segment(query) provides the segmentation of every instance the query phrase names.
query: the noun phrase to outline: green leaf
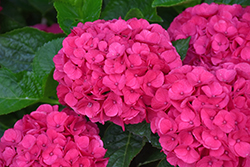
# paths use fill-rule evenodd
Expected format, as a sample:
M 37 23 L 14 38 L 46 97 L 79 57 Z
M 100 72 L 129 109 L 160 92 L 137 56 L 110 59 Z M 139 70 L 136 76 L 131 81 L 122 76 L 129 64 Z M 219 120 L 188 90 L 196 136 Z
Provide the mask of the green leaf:
M 23 72 L 15 74 L 5 69 L 1 69 L 0 72 L 0 114 L 6 114 L 20 109 L 35 103 L 36 102 L 41 98 L 42 92 L 41 86 L 38 84 L 39 78 L 35 76 L 32 72 Z
M 25 71 L 18 73 L 14 73 L 6 69 L 2 68 L 0 70 L 0 115 L 5 114 L 22 109 L 23 108 L 35 103 L 40 102 L 56 104 L 59 104 L 56 99 L 50 99 L 51 94 L 45 91 L 49 92 L 56 89 L 56 85 L 51 85 L 47 82 L 49 76 L 52 77 L 51 72 L 54 67 L 52 58 L 58 51 L 61 48 L 62 38 L 51 41 L 43 45 L 38 51 L 34 60 L 33 67 L 34 71 Z
M 1 10 L 0 15 L 1 13 L 0 17 L 1 21 L 0 22 L 0 29 L 1 33 L 2 33 L 13 30 L 14 29 L 24 27 L 26 24 L 26 22 L 23 16 L 22 16 L 20 11 L 16 9 L 16 7 L 12 2 L 8 1 L 2 1 L 0 5 L 5 7 Z
M 40 75 L 45 73 L 48 75 L 54 67 L 53 57 L 55 56 L 62 47 L 62 43 L 64 39 L 65 38 L 58 38 L 46 43 L 41 47 L 40 47 L 36 53 L 36 55 L 33 61 L 33 71 L 36 73 L 34 74 Z
M 31 70 L 31 62 L 32 62 L 36 52 L 38 48 L 44 44 L 45 43 L 61 36 L 63 35 L 61 34 L 55 34 L 43 32 L 33 28 L 28 27 L 24 27 L 26 28 L 17 29 L 7 33 L 0 35 L 0 64 L 1 66 L 11 70 L 13 72 L 18 72 L 26 70 Z
M 18 6 L 18 8 L 28 12 L 33 12 L 37 10 L 35 9 L 34 8 L 29 2 L 29 0 L 7 0 L 13 3 L 13 5 L 14 3 L 17 8 Z
M 62 47 L 62 42 L 64 38 L 60 38 L 53 40 L 45 44 L 40 48 L 38 50 L 34 59 L 33 64 L 33 69 L 34 73 L 42 79 L 45 79 L 42 81 L 42 85 L 44 89 L 44 97 L 52 97 L 56 99 L 57 99 L 56 92 L 56 88 L 58 84 L 58 82 L 53 79 L 53 73 L 54 65 L 53 58 L 58 52 Z
M 124 19 L 124 20 L 128 20 L 132 18 L 138 18 L 136 19 L 144 18 L 144 17 L 141 11 L 137 8 L 133 8 L 129 10 Z
M 101 14 L 101 18 L 105 19 L 106 20 L 111 20 L 115 18 L 117 19 L 120 17 L 125 18 L 126 14 L 132 9 L 137 10 L 134 8 L 137 8 L 141 12 L 144 17 L 144 19 L 146 19 L 149 21 L 161 22 L 163 20 L 157 15 L 156 10 L 156 8 L 152 8 L 151 5 L 153 1 L 154 0 L 114 0 L 110 0 L 106 6 L 104 10 Z M 131 12 L 136 12 L 134 11 L 133 11 Z M 137 13 L 138 15 L 138 10 Z
M 46 12 L 53 8 L 53 4 L 51 0 L 29 0 L 29 3 L 33 6 L 39 11 L 43 14 L 41 15 L 45 15 Z
M 195 1 L 193 0 L 154 0 L 152 4 L 152 7 L 167 7 L 174 6 L 182 4 L 188 3 L 192 1 Z
M 179 13 L 182 13 L 186 8 L 195 6 L 196 5 L 201 3 L 201 0 L 190 0 L 192 1 L 188 1 L 182 4 L 175 6 L 172 7 Z
M 172 42 L 173 46 L 174 46 L 181 57 L 181 60 L 184 60 L 185 57 L 188 49 L 189 47 L 189 42 L 191 38 L 192 37 L 189 37 L 185 39 L 180 39 Z
M 134 134 L 139 136 L 142 137 L 146 137 L 149 142 L 151 139 L 151 133 L 150 124 L 145 121 L 141 122 L 143 123 L 133 124 L 126 125 L 126 129 Z
M 132 159 L 140 152 L 143 147 L 145 143 L 143 139 L 143 138 L 140 137 L 132 134 L 132 133 L 127 131 L 123 131 L 121 127 L 113 124 L 112 125 L 108 127 L 105 133 L 103 138 L 104 146 L 107 150 L 106 155 L 104 156 L 109 157 L 109 161 L 107 167 L 127 167 L 129 166 Z
M 249 6 L 250 5 L 250 1 L 248 0 L 205 0 L 205 3 L 209 3 L 209 4 L 213 2 L 218 3 L 228 4 L 231 5 L 235 4 L 239 4 L 243 6 Z
M 161 160 L 157 167 L 174 167 L 172 165 L 167 162 L 166 158 L 165 158 Z
M 153 147 L 154 148 L 150 148 L 150 150 L 145 150 L 146 153 L 144 153 L 145 155 L 144 154 L 145 161 L 140 163 L 138 166 L 139 167 L 143 165 L 149 164 L 156 161 L 160 161 L 161 159 L 166 158 L 166 155 L 162 152 L 160 151 L 162 150 L 157 149 Z
M 81 22 L 83 23 L 87 21 L 94 21 L 98 19 L 100 15 L 102 4 L 102 0 L 97 0 L 93 1 L 87 0 L 58 0 L 54 2 L 54 6 L 56 9 L 58 14 L 57 15 L 58 22 L 61 28 L 66 34 L 70 33 L 72 28 L 77 25 L 77 23 Z
M 159 138 L 158 134 L 151 134 L 151 140 L 150 141 L 151 145 L 159 149 L 163 149 L 162 148 L 159 142 Z

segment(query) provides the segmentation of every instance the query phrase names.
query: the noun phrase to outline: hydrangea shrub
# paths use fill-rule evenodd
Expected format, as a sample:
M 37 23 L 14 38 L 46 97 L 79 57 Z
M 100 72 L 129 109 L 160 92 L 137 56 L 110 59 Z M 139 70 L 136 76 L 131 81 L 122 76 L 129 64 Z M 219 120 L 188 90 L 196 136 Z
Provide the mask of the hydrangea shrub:
M 56 0 L 52 3 L 47 0 L 30 0 L 26 1 L 13 0 L 9 1 L 1 1 L 0 6 L 0 166 L 49 166 L 130 167 L 139 166 L 144 167 L 161 166 L 198 167 L 209 166 L 248 167 L 250 163 L 250 146 L 249 87 L 250 83 L 249 42 L 250 4 L 248 0 L 197 0 L 193 1 L 185 0 L 178 1 L 166 0 L 134 0 L 133 2 L 124 0 L 94 1 L 70 0 Z

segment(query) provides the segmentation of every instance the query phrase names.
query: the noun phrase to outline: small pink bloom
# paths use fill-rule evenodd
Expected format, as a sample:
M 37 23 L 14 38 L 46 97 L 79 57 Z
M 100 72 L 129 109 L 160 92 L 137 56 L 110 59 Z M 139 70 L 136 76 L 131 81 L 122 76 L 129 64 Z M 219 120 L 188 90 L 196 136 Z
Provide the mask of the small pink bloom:
M 5 130 L 5 131 L 2 138 L 1 137 L 1 142 L 3 142 L 11 146 L 12 145 L 14 145 L 18 143 L 22 140 L 22 132 L 19 130 L 12 129 L 9 129 Z
M 16 150 L 12 147 L 6 147 L 2 153 L 2 158 L 3 156 L 4 161 L 6 161 L 6 166 L 9 166 L 12 162 L 13 159 L 16 154 Z M 1 162 L 0 164 L 1 166 Z
M 192 9 L 194 14 L 195 14 L 205 17 L 211 16 L 215 14 L 217 12 L 219 5 L 215 3 L 210 4 L 210 5 L 206 3 L 201 3 L 203 4 L 197 5 Z
M 126 68 L 126 67 L 123 56 L 121 56 L 115 59 L 107 59 L 105 60 L 105 64 L 103 70 L 104 68 L 105 73 L 110 74 L 120 74 L 124 72 Z
M 145 73 L 146 71 L 145 67 L 144 70 L 142 67 L 141 69 L 131 70 L 129 69 L 125 71 L 126 85 L 127 86 L 131 87 L 133 89 L 139 89 L 142 83 L 142 79 L 141 75 L 142 77 Z
M 197 167 L 221 167 L 223 165 L 223 161 L 217 159 L 214 157 L 206 156 L 204 157 L 200 160 L 197 162 Z
M 50 166 L 53 167 L 71 167 L 71 165 L 63 158 L 59 158 Z
M 132 105 L 136 103 L 140 97 L 142 93 L 143 92 L 139 89 L 134 90 L 134 89 L 128 87 L 124 87 L 124 89 L 122 91 L 124 95 L 124 102 L 129 105 Z
M 109 51 L 107 55 L 105 56 L 110 59 L 114 59 L 119 57 L 123 55 L 125 51 L 125 46 L 117 42 L 113 42 L 115 43 L 110 44 L 109 49 Z
M 135 36 L 135 39 L 139 41 L 144 42 L 155 44 L 158 44 L 160 42 L 160 38 L 159 34 L 154 32 L 150 32 L 149 30 L 142 30 L 140 33 Z
M 154 97 L 152 98 L 151 105 L 153 109 L 164 109 L 164 110 L 168 108 L 169 106 L 170 108 L 170 100 L 168 96 L 168 92 L 167 89 L 161 88 L 159 88 L 156 92 Z
M 85 55 L 85 57 L 88 63 L 92 64 L 93 63 L 101 63 L 104 59 L 104 57 L 100 51 L 96 50 L 89 50 Z
M 77 149 L 71 149 L 68 151 L 67 152 L 64 157 L 64 161 L 65 159 L 67 163 L 72 165 L 74 163 L 78 160 L 79 156 L 79 152 L 80 153 Z
M 120 115 L 123 111 L 123 103 L 121 97 L 113 93 L 109 93 L 109 94 L 108 98 L 104 101 L 103 106 L 105 114 L 110 117 L 115 117 L 113 116 Z
M 212 45 L 211 43 L 213 51 L 216 53 L 223 51 L 226 51 L 224 50 L 228 49 L 229 45 L 229 40 L 223 35 L 219 33 L 218 33 L 214 35 L 213 38 Z
M 174 152 L 178 158 L 179 158 L 185 162 L 189 164 L 196 162 L 200 159 L 200 155 L 199 154 L 194 148 L 187 145 L 178 145 L 174 150 Z
M 169 98 L 175 100 L 181 100 L 189 96 L 193 93 L 194 89 L 192 85 L 187 81 L 189 80 L 183 79 L 179 80 L 176 80 L 178 81 L 174 82 L 172 86 L 169 90 L 168 95 L 169 93 Z
M 250 55 L 249 57 L 250 47 L 249 46 L 245 46 L 241 51 L 240 55 L 243 60 L 250 61 Z
M 54 144 L 55 145 L 51 145 L 45 150 L 44 151 L 42 154 L 43 162 L 48 165 L 52 165 L 58 158 L 62 158 L 63 153 L 59 146 Z
M 235 119 L 233 114 L 232 113 L 225 110 L 220 110 L 216 116 L 215 117 L 213 121 L 213 123 L 219 127 L 222 131 L 226 133 L 230 133 L 233 129 L 234 131 L 235 125 Z
M 57 132 L 61 132 L 64 131 L 64 126 L 63 126 L 65 122 L 68 117 L 66 113 L 62 112 L 54 111 L 55 112 L 50 112 L 52 113 L 48 114 L 47 119 L 47 123 L 49 128 L 56 130 Z
M 184 108 L 181 114 L 176 118 L 176 122 L 178 125 L 178 130 L 188 129 L 189 128 L 194 127 L 198 127 L 200 124 L 199 116 L 196 114 L 191 110 L 187 108 Z
M 64 71 L 68 76 L 70 78 L 76 80 L 74 79 L 79 79 L 82 75 L 82 74 L 81 70 L 76 66 L 78 65 L 74 65 L 71 61 L 68 61 L 64 66 Z
M 207 148 L 213 150 L 218 150 L 221 146 L 223 142 L 226 142 L 227 138 L 226 133 L 222 132 L 221 130 L 217 128 L 218 129 L 216 129 L 205 131 L 202 132 L 202 139 L 204 143 L 203 145 Z
M 125 75 L 113 74 L 114 75 L 105 76 L 103 79 L 103 84 L 108 87 L 118 95 L 122 95 L 122 92 L 121 91 L 124 87 L 126 83 L 126 80 Z
M 216 71 L 216 75 L 217 79 L 223 82 L 225 82 L 229 83 L 235 79 L 236 74 L 237 74 L 235 70 L 225 69 L 219 69 Z
M 110 27 L 110 29 L 117 33 L 121 32 L 128 28 L 128 26 L 127 22 L 121 19 L 117 20 L 116 22 L 112 23 L 111 22 L 108 26 Z
M 200 112 L 201 118 L 203 123 L 207 128 L 211 130 L 214 129 L 215 129 L 215 124 L 214 126 L 213 121 L 215 117 L 215 116 L 217 113 L 214 109 L 206 108 L 202 108 Z
M 222 94 L 223 90 L 223 88 L 219 82 L 212 82 L 212 83 L 206 86 L 202 86 L 201 88 L 208 97 L 216 97 L 218 95 Z
M 195 42 L 193 45 L 195 50 L 197 54 L 201 55 L 206 53 L 207 52 L 207 48 L 209 40 L 207 37 L 208 36 L 200 36 Z
M 143 80 L 142 88 L 145 93 L 150 96 L 154 96 L 155 92 L 155 88 L 157 88 L 161 87 L 164 81 L 164 76 L 162 72 L 157 70 L 158 71 L 154 70 L 150 70 L 144 75 Z
M 229 134 L 228 141 L 229 145 L 231 150 L 236 153 L 237 156 L 244 157 L 244 158 L 249 156 L 250 154 L 250 141 L 249 134 L 244 130 L 240 130 Z
M 187 73 L 186 75 L 188 82 L 194 86 L 198 86 L 206 84 L 210 84 L 215 78 L 214 75 L 206 70 L 205 69 L 204 67 L 194 67 L 194 69 L 192 71 Z
M 100 103 L 96 101 L 83 99 L 79 102 L 77 113 L 78 112 L 83 115 L 86 115 L 91 118 L 98 114 L 100 111 Z
M 36 137 L 30 134 L 26 134 L 28 135 L 25 135 L 20 143 L 21 146 L 22 144 L 22 147 L 28 150 L 31 149 L 36 142 Z
M 90 161 L 92 160 L 86 157 L 82 157 L 78 159 L 72 166 L 73 167 L 91 167 L 92 162 Z
M 177 135 L 175 134 L 171 134 L 173 135 L 164 135 L 160 136 L 159 141 L 163 149 L 167 150 L 168 151 L 173 151 L 178 144 Z

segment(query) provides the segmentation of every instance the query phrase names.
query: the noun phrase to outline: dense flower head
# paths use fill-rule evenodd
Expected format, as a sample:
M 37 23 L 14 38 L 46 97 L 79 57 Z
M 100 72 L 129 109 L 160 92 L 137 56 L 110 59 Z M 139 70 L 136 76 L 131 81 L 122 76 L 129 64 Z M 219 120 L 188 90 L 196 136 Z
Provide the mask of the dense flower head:
M 183 64 L 200 65 L 210 67 L 216 66 L 222 63 L 227 62 L 231 62 L 235 63 L 242 62 L 249 62 L 250 58 L 248 53 L 250 49 L 249 44 L 250 40 L 249 36 L 250 14 L 250 10 L 249 6 L 244 8 L 240 5 L 236 4 L 232 5 L 217 4 L 213 3 L 209 4 L 204 3 L 188 8 L 183 12 L 175 18 L 168 29 L 169 34 L 172 41 L 185 38 L 191 35 L 190 46 Z
M 167 156 L 167 160 L 173 165 L 193 167 L 213 166 L 248 167 L 250 158 L 250 68 L 249 55 L 250 7 L 243 8 L 239 5 L 220 5 L 213 3 L 209 4 L 203 3 L 192 7 L 188 8 L 173 20 L 168 30 L 170 37 L 172 41 L 185 38 L 191 36 L 188 52 L 183 62 L 183 66 L 178 68 L 172 69 L 168 74 L 164 75 L 164 82 L 161 87 L 157 89 L 155 95 L 151 101 L 147 101 L 148 106 L 147 111 L 148 116 L 147 119 L 151 124 L 151 129 L 153 133 L 157 133 L 160 137 L 159 142 L 161 143 L 162 149 Z
M 53 59 L 55 64 L 54 79 L 58 81 L 57 94 L 61 103 L 70 107 L 78 114 L 85 115 L 89 117 L 91 121 L 104 123 L 109 120 L 123 127 L 124 129 L 124 124 L 135 124 L 143 121 L 146 116 L 146 101 L 150 101 L 156 94 L 156 90 L 162 86 L 164 81 L 164 76 L 171 70 L 182 65 L 180 57 L 171 43 L 167 31 L 157 24 L 150 24 L 144 19 L 138 19 L 134 18 L 127 21 L 120 19 L 108 20 L 110 21 L 98 20 L 93 22 L 79 23 L 63 41 L 63 47 Z
M 99 130 L 96 124 L 89 122 L 83 117 L 76 114 L 71 109 L 67 108 L 63 109 L 60 113 L 58 110 L 58 106 L 52 106 L 47 104 L 43 104 L 37 108 L 37 110 L 30 113 L 30 115 L 25 115 L 21 120 L 17 121 L 13 128 L 6 130 L 0 141 L 0 166 L 4 166 L 15 167 L 19 166 L 26 167 L 32 166 L 37 167 L 42 167 L 49 166 L 54 167 L 65 166 L 81 167 L 79 166 L 90 167 L 102 167 L 106 166 L 108 162 L 108 158 L 104 158 L 106 151 L 103 147 L 103 143 L 98 134 Z
M 197 166 L 227 166 L 236 167 L 247 166 L 250 156 L 250 103 L 250 84 L 249 75 L 244 75 L 241 70 L 236 70 L 237 67 L 232 63 L 228 63 L 226 67 L 224 62 L 222 66 L 209 70 L 202 66 L 194 66 L 186 65 L 175 69 L 165 75 L 165 79 L 162 87 L 157 90 L 155 96 L 149 103 L 150 107 L 147 108 L 148 116 L 148 120 L 150 123 L 152 132 L 157 133 L 160 137 L 159 141 L 165 154 L 167 155 L 167 160 L 173 165 L 177 165 L 181 167 L 188 166 L 192 167 Z

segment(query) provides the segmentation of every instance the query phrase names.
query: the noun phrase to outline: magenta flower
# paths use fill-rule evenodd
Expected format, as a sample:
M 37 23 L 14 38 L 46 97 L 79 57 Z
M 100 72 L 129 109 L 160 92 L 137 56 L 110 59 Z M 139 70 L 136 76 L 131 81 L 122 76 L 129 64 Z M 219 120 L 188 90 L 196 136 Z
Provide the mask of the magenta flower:
M 147 110 L 148 114 L 148 119 L 153 133 L 157 133 L 160 137 L 159 141 L 162 147 L 162 151 L 167 155 L 167 159 L 172 165 L 185 166 L 215 166 L 219 165 L 238 166 L 246 162 L 249 154 L 249 131 L 250 127 L 249 114 L 249 102 L 250 82 L 244 71 L 242 66 L 248 66 L 248 64 L 239 63 L 235 66 L 232 62 L 228 62 L 219 65 L 210 69 L 206 66 L 193 66 L 185 65 L 179 68 L 172 69 L 169 73 L 164 76 L 164 81 L 161 87 L 157 89 L 154 97 L 149 101 L 145 101 L 148 106 Z M 240 150 L 241 146 L 245 148 Z M 236 66 L 238 70 L 235 70 Z
M 63 33 L 62 29 L 59 27 L 59 24 L 55 23 L 53 24 L 49 26 L 48 26 L 45 24 L 37 24 L 30 27 L 36 28 L 42 31 L 53 33 L 57 34 L 58 33 Z M 3 7 L 0 7 L 0 12 L 2 8 Z
M 63 41 L 63 47 L 53 59 L 55 64 L 54 79 L 58 81 L 57 94 L 61 103 L 70 107 L 78 114 L 85 115 L 89 117 L 91 121 L 104 123 L 109 120 L 123 127 L 125 124 L 133 124 L 141 122 L 146 119 L 146 106 L 151 104 L 151 99 L 155 96 L 156 92 L 163 84 L 165 79 L 164 75 L 168 74 L 171 70 L 181 66 L 182 62 L 178 54 L 170 41 L 170 38 L 167 31 L 157 24 L 150 24 L 144 19 L 138 19 L 134 18 L 127 21 L 120 18 L 117 20 L 98 20 L 94 22 L 79 23 Z M 148 102 L 147 105 L 142 104 Z
M 103 147 L 103 143 L 98 135 L 99 130 L 96 124 L 89 122 L 87 122 L 85 118 L 77 115 L 71 110 L 67 108 L 60 112 L 58 110 L 58 106 L 51 106 L 47 104 L 44 104 L 30 114 L 25 116 L 15 124 L 14 128 L 6 130 L 0 142 L 0 161 L 2 166 L 11 166 L 9 167 L 22 166 L 26 167 L 33 166 L 51 166 L 55 167 L 64 166 L 76 166 L 81 164 L 91 166 L 96 166 L 100 165 L 106 166 L 108 162 L 108 158 L 104 158 L 106 151 Z M 41 127 L 38 131 L 36 127 L 29 124 L 37 124 Z M 81 128 L 79 132 L 79 128 Z

